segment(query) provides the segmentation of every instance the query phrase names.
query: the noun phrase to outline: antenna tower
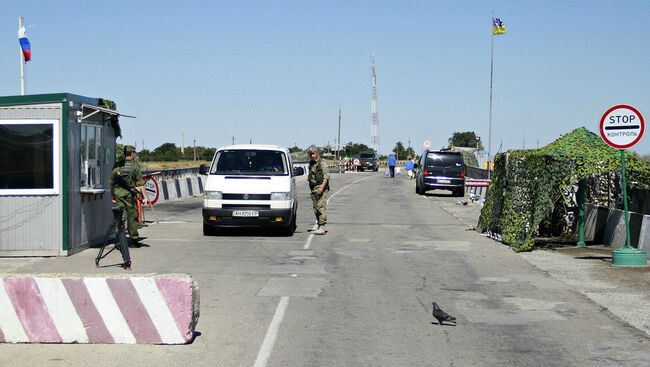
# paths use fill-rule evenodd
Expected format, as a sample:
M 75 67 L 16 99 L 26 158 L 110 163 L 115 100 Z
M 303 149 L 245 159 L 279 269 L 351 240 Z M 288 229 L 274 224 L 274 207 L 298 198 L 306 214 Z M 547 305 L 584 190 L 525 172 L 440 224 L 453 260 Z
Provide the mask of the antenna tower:
M 374 54 L 372 57 L 372 64 L 371 68 L 372 76 L 372 91 L 371 114 L 371 130 L 372 148 L 378 152 L 380 143 L 379 140 L 378 122 L 377 103 L 376 78 L 376 72 L 374 58 Z

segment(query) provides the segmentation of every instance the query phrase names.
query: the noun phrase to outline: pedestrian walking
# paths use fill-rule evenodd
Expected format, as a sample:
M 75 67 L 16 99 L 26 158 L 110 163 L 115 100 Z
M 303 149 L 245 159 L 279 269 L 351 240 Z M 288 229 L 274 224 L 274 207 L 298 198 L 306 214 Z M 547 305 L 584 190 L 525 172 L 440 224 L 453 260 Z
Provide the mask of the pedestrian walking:
M 388 158 L 388 165 L 391 179 L 392 178 L 394 178 L 395 174 L 396 158 L 394 154 L 392 152 Z
M 308 181 L 311 192 L 314 212 L 318 223 L 318 227 L 313 233 L 317 235 L 323 235 L 327 232 L 325 228 L 327 221 L 327 212 L 326 207 L 329 188 L 329 181 L 330 179 L 327 167 L 320 156 L 320 151 L 317 147 L 310 150 L 310 161 L 309 166 Z
M 407 158 L 406 164 L 405 165 L 405 169 L 410 180 L 414 178 L 414 167 L 415 163 L 412 157 L 409 155 Z
M 122 220 L 126 222 L 131 246 L 135 247 L 139 247 L 138 218 L 137 202 L 140 201 L 145 205 L 147 202 L 147 197 L 144 191 L 144 182 L 140 168 L 136 160 L 137 155 L 135 147 L 128 145 L 124 147 L 124 161 L 122 165 L 118 163 L 112 171 L 109 181 L 113 201 L 119 206 L 123 208 L 122 213 Z

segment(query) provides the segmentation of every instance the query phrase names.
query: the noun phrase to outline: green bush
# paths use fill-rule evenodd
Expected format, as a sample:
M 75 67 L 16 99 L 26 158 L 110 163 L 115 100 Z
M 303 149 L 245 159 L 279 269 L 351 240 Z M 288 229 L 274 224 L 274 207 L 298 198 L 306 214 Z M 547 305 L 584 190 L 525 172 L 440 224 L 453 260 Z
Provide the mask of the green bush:
M 608 146 L 596 135 L 585 128 L 579 128 L 543 148 L 535 150 L 520 150 L 510 151 L 497 155 L 491 183 L 480 217 L 478 227 L 480 231 L 501 234 L 502 242 L 510 246 L 516 251 L 524 251 L 532 248 L 541 223 L 557 224 L 559 213 L 565 215 L 568 202 L 567 193 L 573 193 L 578 182 L 587 178 L 603 174 L 620 172 L 620 152 Z M 634 187 L 643 188 L 650 188 L 650 165 L 633 154 L 626 151 L 626 173 L 628 190 Z

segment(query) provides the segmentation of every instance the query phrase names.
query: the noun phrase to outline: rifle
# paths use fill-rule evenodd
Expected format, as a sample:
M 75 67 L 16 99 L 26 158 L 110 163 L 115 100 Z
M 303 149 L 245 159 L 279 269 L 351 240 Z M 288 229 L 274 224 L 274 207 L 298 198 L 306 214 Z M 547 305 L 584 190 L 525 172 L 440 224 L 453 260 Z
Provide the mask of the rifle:
M 128 191 L 133 197 L 137 197 L 139 194 L 139 192 L 133 188 L 128 185 L 128 184 L 122 176 L 120 172 L 118 171 L 113 177 L 115 182 L 121 187 Z

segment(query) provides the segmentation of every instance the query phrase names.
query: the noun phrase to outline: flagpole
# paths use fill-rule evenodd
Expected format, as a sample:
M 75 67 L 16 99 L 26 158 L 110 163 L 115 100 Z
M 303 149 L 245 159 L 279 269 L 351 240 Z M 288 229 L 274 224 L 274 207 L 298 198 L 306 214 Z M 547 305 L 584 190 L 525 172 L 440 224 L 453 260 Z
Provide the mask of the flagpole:
M 25 91 L 24 70 L 24 57 L 23 55 L 22 48 L 19 43 L 20 66 L 20 70 L 21 90 L 21 95 L 25 95 Z M 23 26 L 23 17 L 19 15 L 18 19 L 19 27 L 19 33 Z
M 488 179 L 492 178 L 491 177 L 491 154 L 492 132 L 492 104 L 493 96 L 492 98 L 493 84 L 493 71 L 494 49 L 494 34 L 492 32 L 491 39 L 491 51 L 490 74 L 490 82 L 489 105 L 489 127 L 488 150 Z
M 337 151 L 338 159 L 339 161 L 341 157 L 340 152 L 341 143 L 340 140 L 341 120 L 341 107 L 339 104 L 338 128 L 337 141 Z

